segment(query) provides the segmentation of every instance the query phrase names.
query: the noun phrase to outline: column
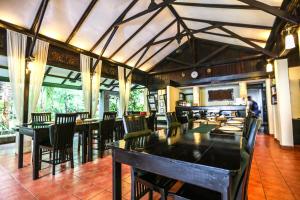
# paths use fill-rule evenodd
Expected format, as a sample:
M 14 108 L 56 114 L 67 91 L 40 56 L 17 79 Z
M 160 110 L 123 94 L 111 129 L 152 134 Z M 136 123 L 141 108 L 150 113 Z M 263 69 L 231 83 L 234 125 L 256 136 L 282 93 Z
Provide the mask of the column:
M 266 79 L 265 83 L 266 85 L 266 90 L 267 106 L 268 118 L 269 134 L 275 135 L 274 134 L 274 127 L 273 110 L 271 100 L 271 87 L 272 83 L 271 79 Z
M 198 106 L 200 106 L 200 94 L 199 87 L 195 86 L 193 88 L 193 105 Z
M 279 60 L 275 60 L 274 64 L 275 68 L 276 87 L 277 91 L 277 110 L 278 124 L 277 122 L 278 128 L 278 135 L 280 143 L 283 146 L 294 146 L 293 139 L 292 114 L 291 109 L 290 88 L 289 84 L 288 67 L 288 63 L 287 59 L 281 59 Z

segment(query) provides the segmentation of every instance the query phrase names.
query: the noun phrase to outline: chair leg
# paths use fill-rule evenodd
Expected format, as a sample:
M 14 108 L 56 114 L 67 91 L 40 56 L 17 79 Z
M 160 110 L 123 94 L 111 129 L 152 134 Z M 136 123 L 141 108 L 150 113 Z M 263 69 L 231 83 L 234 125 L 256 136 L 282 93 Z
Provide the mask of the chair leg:
M 73 150 L 72 148 L 70 154 L 71 168 L 74 168 L 74 161 L 73 154 Z
M 80 152 L 81 142 L 81 136 L 78 132 L 78 149 L 77 147 L 78 152 Z
M 153 191 L 151 189 L 149 192 L 149 200 L 153 200 Z
M 41 170 L 42 160 L 42 150 L 40 147 L 39 152 L 39 170 Z
M 56 154 L 55 150 L 53 150 L 53 154 L 52 167 L 52 175 L 55 175 L 55 166 Z

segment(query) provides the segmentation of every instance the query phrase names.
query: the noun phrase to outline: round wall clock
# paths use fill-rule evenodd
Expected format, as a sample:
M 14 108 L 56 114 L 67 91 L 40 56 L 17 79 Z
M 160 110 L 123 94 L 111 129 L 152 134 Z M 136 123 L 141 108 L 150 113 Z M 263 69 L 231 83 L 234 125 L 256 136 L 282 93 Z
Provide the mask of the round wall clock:
M 191 73 L 191 77 L 195 79 L 196 78 L 198 77 L 198 72 L 196 71 L 194 71 Z

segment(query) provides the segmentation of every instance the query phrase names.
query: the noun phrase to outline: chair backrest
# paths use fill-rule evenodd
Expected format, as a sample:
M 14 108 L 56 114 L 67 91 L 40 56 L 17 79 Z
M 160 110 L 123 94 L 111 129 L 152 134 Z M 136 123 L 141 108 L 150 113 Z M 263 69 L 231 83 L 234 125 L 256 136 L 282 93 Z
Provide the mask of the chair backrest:
M 60 149 L 72 148 L 73 144 L 73 138 L 75 129 L 77 113 L 73 113 L 71 114 L 56 114 L 55 117 L 55 123 L 54 125 L 50 127 L 50 133 L 49 131 L 50 137 L 50 141 L 51 145 L 55 148 Z
M 250 132 L 250 128 L 252 124 L 255 120 L 255 118 L 250 116 L 251 117 L 247 117 L 244 122 L 243 133 L 243 137 L 247 140 L 248 140 Z
M 43 113 L 31 113 L 32 121 L 32 123 L 36 123 L 47 122 L 51 121 L 51 112 L 47 112 Z
M 128 116 L 124 116 L 123 118 L 123 122 L 126 135 L 127 134 L 132 132 L 136 132 L 141 131 L 148 130 L 148 129 L 145 117 L 143 116 L 130 115 Z
M 77 112 L 76 115 L 77 113 L 77 117 L 78 117 L 82 120 L 90 118 L 90 113 L 88 112 Z
M 152 130 L 153 132 L 155 129 L 155 125 L 156 115 L 156 111 L 151 111 L 150 114 L 149 118 L 148 116 L 147 124 L 148 128 Z
M 261 123 L 261 120 L 259 119 L 253 119 L 253 120 L 249 128 L 249 135 L 246 146 L 246 150 L 250 155 L 253 154 L 254 147 L 257 133 Z
M 114 131 L 115 123 L 115 118 L 110 118 L 112 119 L 105 119 L 100 122 L 101 124 L 100 128 L 101 140 L 106 140 L 104 141 L 112 142 L 114 139 L 114 133 L 113 135 Z
M 104 112 L 103 115 L 103 120 L 107 120 L 114 119 L 115 121 L 117 114 L 116 112 Z

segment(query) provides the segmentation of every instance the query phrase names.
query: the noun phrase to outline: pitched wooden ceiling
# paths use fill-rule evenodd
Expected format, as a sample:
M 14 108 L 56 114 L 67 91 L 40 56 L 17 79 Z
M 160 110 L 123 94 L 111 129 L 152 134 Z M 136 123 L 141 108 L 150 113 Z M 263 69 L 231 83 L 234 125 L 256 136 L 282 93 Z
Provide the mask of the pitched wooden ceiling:
M 299 20 L 280 10 L 283 0 L 162 0 L 37 0 L 0 0 L 0 24 L 9 23 L 54 39 L 97 54 L 99 58 L 103 57 L 138 68 L 147 72 L 179 46 L 178 41 L 182 44 L 193 37 L 248 47 L 272 56 L 273 54 L 264 49 L 276 17 L 298 25 Z M 38 21 L 41 20 L 40 28 Z

